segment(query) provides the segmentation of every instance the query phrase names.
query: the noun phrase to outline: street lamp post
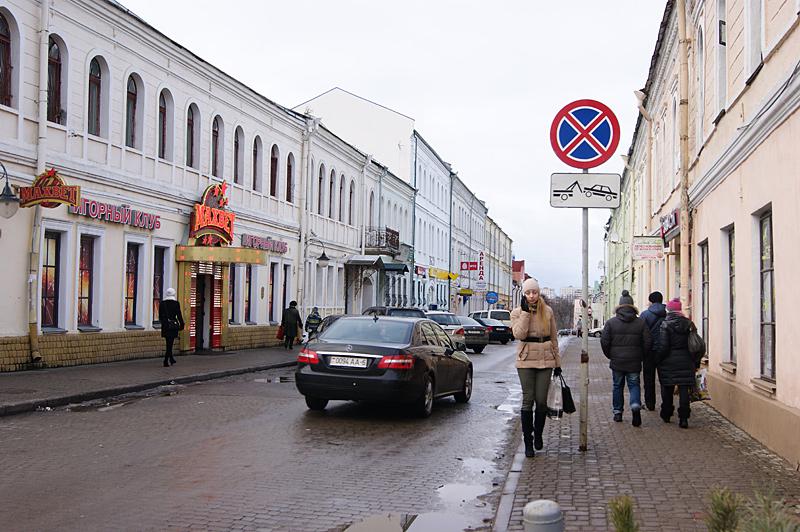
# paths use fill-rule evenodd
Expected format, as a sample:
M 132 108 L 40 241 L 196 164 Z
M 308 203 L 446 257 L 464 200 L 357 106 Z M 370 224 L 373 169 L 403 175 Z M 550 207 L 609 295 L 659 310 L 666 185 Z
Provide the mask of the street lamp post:
M 16 213 L 19 207 L 19 199 L 9 185 L 9 180 L 7 171 L 3 163 L 0 161 L 0 169 L 2 169 L 3 176 L 5 179 L 5 185 L 1 194 L 0 195 L 0 216 L 7 219 L 13 217 Z
M 318 243 L 322 248 L 322 253 L 316 260 L 319 267 L 326 268 L 330 263 L 330 258 L 326 255 L 324 242 L 314 235 L 306 238 L 303 255 L 303 259 L 305 262 L 308 252 L 308 246 L 313 242 Z M 302 310 L 304 316 L 307 309 L 306 302 L 308 295 L 304 290 L 304 296 L 303 301 L 298 302 Z M 303 279 L 300 279 L 304 286 L 305 286 L 307 271 L 306 267 L 303 270 Z

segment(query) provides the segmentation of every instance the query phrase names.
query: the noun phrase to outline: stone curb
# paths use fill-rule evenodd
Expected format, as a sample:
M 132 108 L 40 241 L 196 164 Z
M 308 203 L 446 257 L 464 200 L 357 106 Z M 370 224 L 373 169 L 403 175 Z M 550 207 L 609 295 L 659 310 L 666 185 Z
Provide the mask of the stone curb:
M 217 379 L 242 374 L 297 365 L 295 361 L 281 363 L 255 366 L 188 375 L 174 378 L 162 379 L 136 384 L 95 390 L 69 395 L 39 399 L 17 403 L 12 403 L 0 405 L 0 417 L 34 411 L 41 407 L 56 407 L 98 399 L 147 390 L 165 385 L 176 384 L 184 384 Z

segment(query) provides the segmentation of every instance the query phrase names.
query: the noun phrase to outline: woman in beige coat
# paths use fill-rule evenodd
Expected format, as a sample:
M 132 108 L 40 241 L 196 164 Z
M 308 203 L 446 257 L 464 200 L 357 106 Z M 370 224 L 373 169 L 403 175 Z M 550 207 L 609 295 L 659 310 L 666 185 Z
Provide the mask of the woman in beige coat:
M 546 418 L 547 410 L 546 402 L 551 375 L 561 375 L 561 361 L 559 351 L 555 318 L 552 310 L 540 296 L 539 284 L 535 279 L 530 278 L 523 282 L 523 295 L 520 306 L 514 309 L 511 313 L 513 336 L 520 341 L 517 351 L 516 365 L 523 393 L 521 412 L 521 421 L 526 457 L 534 457 L 534 449 L 541 450 L 543 446 L 542 434 Z

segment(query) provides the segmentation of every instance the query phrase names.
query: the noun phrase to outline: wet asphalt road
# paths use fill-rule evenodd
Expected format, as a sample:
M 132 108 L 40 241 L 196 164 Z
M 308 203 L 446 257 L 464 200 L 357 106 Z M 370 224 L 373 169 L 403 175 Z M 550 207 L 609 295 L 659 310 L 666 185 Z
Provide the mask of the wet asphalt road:
M 0 529 L 5 530 L 344 530 L 375 530 L 377 521 L 392 513 L 395 520 L 413 521 L 411 531 L 489 529 L 516 443 L 507 441 L 513 428 L 511 411 L 519 405 L 519 385 L 513 365 L 514 344 L 489 346 L 481 355 L 470 354 L 475 368 L 472 401 L 464 406 L 450 398 L 437 401 L 430 419 L 417 419 L 405 408 L 332 401 L 324 413 L 310 412 L 294 385 L 292 368 L 255 373 L 187 386 L 176 386 L 114 402 L 0 418 L 0 466 L 4 474 L 0 490 Z

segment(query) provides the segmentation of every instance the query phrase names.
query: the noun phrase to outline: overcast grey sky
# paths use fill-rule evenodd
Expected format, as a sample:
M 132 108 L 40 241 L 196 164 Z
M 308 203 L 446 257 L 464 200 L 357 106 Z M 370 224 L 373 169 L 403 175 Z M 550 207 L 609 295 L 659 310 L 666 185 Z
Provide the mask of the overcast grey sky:
M 549 146 L 549 126 L 558 109 L 575 99 L 590 98 L 605 102 L 618 116 L 622 133 L 618 154 L 628 153 L 637 114 L 632 91 L 644 86 L 665 2 L 657 0 L 408 0 L 391 2 L 380 0 L 231 0 L 227 2 L 204 0 L 122 0 L 123 4 L 161 32 L 270 99 L 291 108 L 336 85 L 414 118 L 418 130 L 488 206 L 489 213 L 513 239 L 515 258 L 526 260 L 526 270 L 545 286 L 580 285 L 580 209 L 554 209 L 549 206 L 549 175 L 554 172 L 575 171 L 558 160 Z M 603 259 L 603 226 L 611 212 L 600 208 L 590 214 L 590 282 L 599 278 L 598 262 Z M 617 155 L 594 172 L 621 172 L 623 164 Z

